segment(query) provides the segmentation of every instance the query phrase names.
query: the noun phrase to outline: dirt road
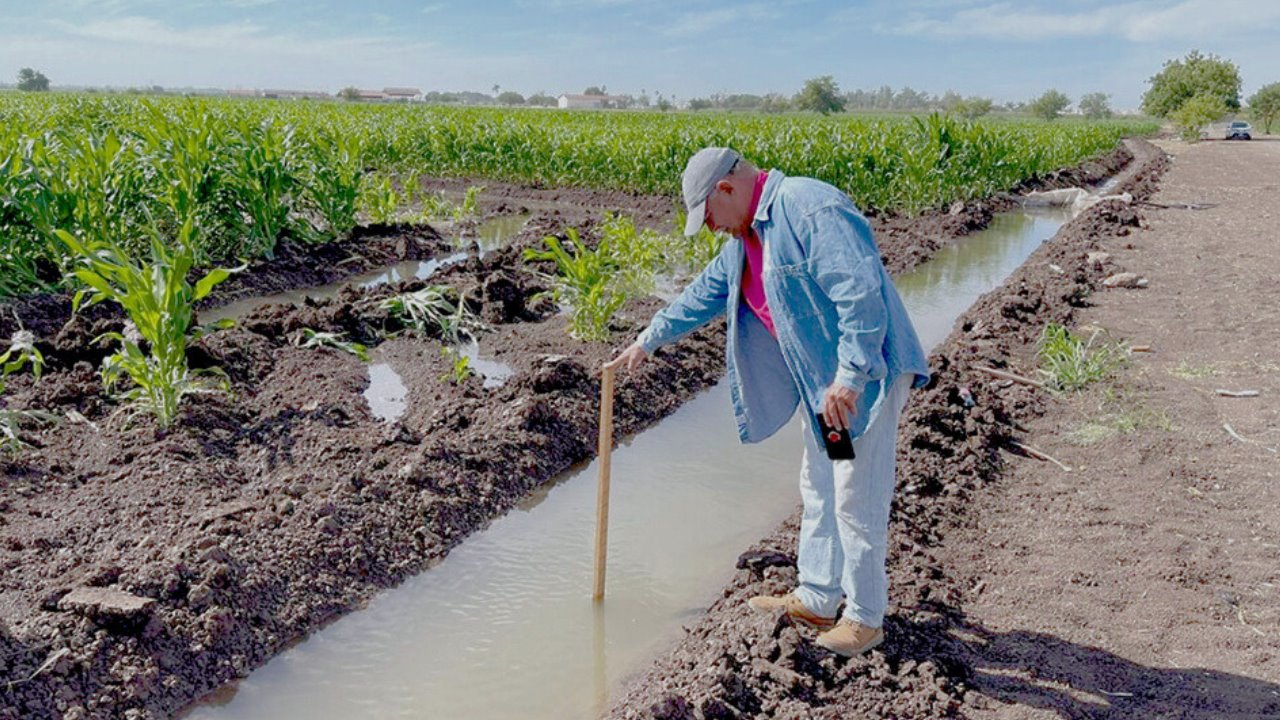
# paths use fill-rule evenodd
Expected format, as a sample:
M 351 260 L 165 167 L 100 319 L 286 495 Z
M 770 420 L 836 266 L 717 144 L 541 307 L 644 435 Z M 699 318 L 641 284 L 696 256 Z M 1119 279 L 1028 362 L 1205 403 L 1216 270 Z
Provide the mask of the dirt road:
M 1112 379 L 1058 405 L 1029 427 L 1028 440 L 1074 469 L 1069 474 L 1047 463 L 1017 458 L 1002 481 L 974 504 L 970 529 L 950 536 L 939 559 L 968 590 L 961 605 L 980 642 L 971 643 L 971 683 L 982 699 L 965 713 L 978 718 L 1280 718 L 1280 445 L 1280 208 L 1280 141 L 1247 143 L 1163 144 L 1174 160 L 1152 202 L 1175 208 L 1147 208 L 1148 229 L 1103 245 L 1118 266 L 1149 279 L 1149 288 L 1099 292 L 1078 318 L 1134 345 L 1150 345 Z M 1215 391 L 1258 391 L 1258 397 L 1223 397 Z

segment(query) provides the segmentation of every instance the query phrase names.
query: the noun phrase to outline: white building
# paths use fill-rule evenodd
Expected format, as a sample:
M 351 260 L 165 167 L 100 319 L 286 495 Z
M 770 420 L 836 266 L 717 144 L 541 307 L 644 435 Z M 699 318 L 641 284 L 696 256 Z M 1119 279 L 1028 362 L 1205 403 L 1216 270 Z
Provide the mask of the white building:
M 614 97 L 607 95 L 591 95 L 569 94 L 561 94 L 558 98 L 558 107 L 562 109 L 599 109 L 613 106 Z
M 423 93 L 420 89 L 408 87 L 385 87 L 382 92 L 385 100 L 394 101 L 404 101 L 419 102 L 423 100 Z

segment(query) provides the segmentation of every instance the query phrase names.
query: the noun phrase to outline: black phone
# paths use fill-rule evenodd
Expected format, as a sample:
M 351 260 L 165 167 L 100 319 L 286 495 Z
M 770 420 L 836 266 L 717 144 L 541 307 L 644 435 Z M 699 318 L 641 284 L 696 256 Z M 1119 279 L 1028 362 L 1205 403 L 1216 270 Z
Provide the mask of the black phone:
M 853 460 L 856 456 L 851 438 L 847 430 L 837 430 L 827 424 L 823 415 L 819 413 L 816 417 L 819 429 L 822 435 L 828 456 L 832 460 Z

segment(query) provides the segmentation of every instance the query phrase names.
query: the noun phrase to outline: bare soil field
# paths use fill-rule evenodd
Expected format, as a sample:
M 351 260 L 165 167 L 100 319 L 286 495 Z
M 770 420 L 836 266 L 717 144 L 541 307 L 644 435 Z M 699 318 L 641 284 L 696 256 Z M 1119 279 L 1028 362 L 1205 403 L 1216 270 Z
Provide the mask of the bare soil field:
M 599 386 L 592 370 L 617 350 L 616 344 L 571 341 L 555 308 L 536 298 L 544 283 L 519 253 L 569 224 L 590 232 L 603 210 L 614 209 L 668 225 L 670 200 L 557 190 L 558 209 L 530 207 L 533 217 L 508 248 L 450 266 L 434 279 L 455 286 L 490 327 L 478 340 L 487 355 L 512 367 L 513 376 L 499 388 L 486 388 L 478 377 L 452 383 L 440 338 L 381 336 L 388 318 L 376 301 L 426 284 L 416 279 L 373 288 L 348 288 L 334 299 L 261 308 L 192 347 L 192 364 L 226 369 L 234 394 L 192 398 L 175 430 L 161 434 L 146 420 L 129 423 L 104 396 L 96 367 L 105 352 L 90 339 L 123 323 L 108 307 L 70 318 L 63 299 L 33 298 L 1 307 L 0 336 L 16 330 L 15 313 L 39 338 L 50 368 L 40 383 L 14 378 L 5 401 L 13 408 L 42 408 L 68 419 L 26 433 L 32 448 L 0 459 L 0 698 L 0 718 L 164 718 L 228 680 L 242 677 L 290 644 L 443 557 L 466 536 L 593 451 Z M 283 248 L 281 265 L 256 267 L 219 296 L 221 301 L 332 279 L 393 260 L 432 257 L 449 248 L 437 232 L 381 228 L 333 249 Z M 723 375 L 723 329 L 713 328 L 689 338 L 619 384 L 614 410 L 620 438 L 652 424 Z M 887 265 L 906 270 L 946 243 L 982 225 L 1010 199 L 994 198 L 914 219 L 876 218 Z M 289 341 L 303 328 L 344 333 L 402 363 L 408 410 L 396 424 L 378 421 L 360 393 L 369 385 L 366 367 L 351 355 L 330 349 L 303 349 Z M 951 407 L 921 420 L 921 443 L 972 446 L 969 472 L 984 472 L 995 450 L 956 431 L 963 418 Z M 1044 187 L 1096 182 L 1127 162 L 1131 153 L 1121 148 L 1102 160 L 1033 184 Z M 659 304 L 652 299 L 628 306 L 615 321 L 617 344 L 630 340 Z M 519 191 L 494 187 L 494 214 L 519 210 Z M 931 467 L 938 483 L 950 477 L 936 458 Z
M 1147 289 L 1100 292 L 1076 320 L 1151 351 L 1138 353 L 1109 380 L 1027 422 L 1027 441 L 1072 467 L 1072 473 L 1032 460 L 1015 460 L 997 488 L 976 499 L 966 531 L 953 534 L 938 557 L 961 586 L 965 621 L 987 635 L 972 658 L 974 690 L 987 699 L 967 714 L 977 718 L 1280 718 L 1280 412 L 1280 255 L 1275 251 L 1280 229 L 1280 145 L 1272 142 L 1169 144 L 1172 165 L 1146 210 L 1144 231 L 1103 245 L 1115 264 L 1150 280 Z M 1257 391 L 1256 397 L 1228 397 L 1217 391 Z

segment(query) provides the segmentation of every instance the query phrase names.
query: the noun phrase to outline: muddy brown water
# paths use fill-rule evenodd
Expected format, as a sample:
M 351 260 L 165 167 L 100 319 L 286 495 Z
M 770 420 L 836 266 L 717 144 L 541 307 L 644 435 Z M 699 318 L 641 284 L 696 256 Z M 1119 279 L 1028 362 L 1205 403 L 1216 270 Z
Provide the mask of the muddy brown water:
M 711 603 L 733 572 L 736 555 L 783 520 L 797 504 L 796 478 L 801 442 L 798 420 L 764 444 L 739 445 L 724 382 L 613 451 L 607 599 L 599 606 L 590 601 L 597 464 L 589 463 L 546 485 L 520 507 L 468 539 L 439 564 L 329 626 L 187 713 L 188 720 L 354 718 L 590 718 L 604 711 L 609 694 L 680 636 L 682 623 L 690 623 Z M 987 230 L 939 251 L 929 262 L 895 280 L 926 347 L 932 348 L 948 335 L 956 318 L 982 294 L 994 288 L 1070 217 L 1066 211 L 1035 211 L 999 215 Z

